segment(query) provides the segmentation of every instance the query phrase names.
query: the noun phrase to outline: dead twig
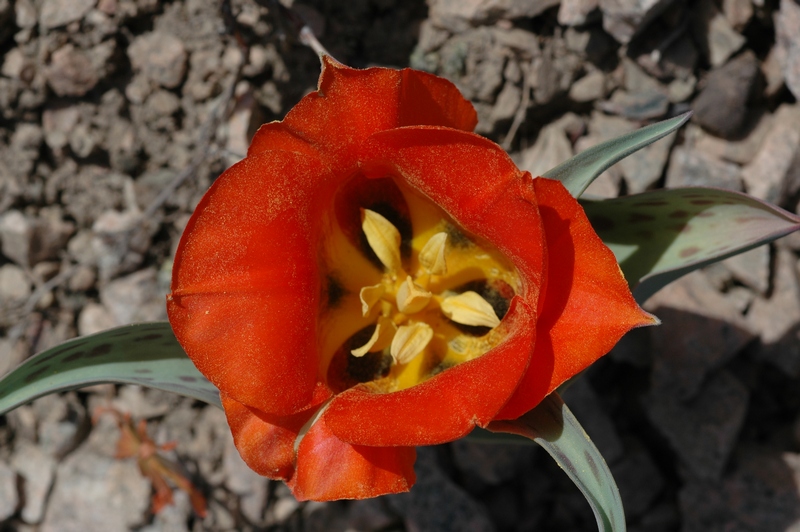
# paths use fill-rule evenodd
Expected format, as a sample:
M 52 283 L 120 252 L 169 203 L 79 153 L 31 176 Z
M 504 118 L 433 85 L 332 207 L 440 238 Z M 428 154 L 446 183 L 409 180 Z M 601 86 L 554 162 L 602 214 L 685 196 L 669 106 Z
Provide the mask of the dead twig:
M 521 63 L 520 67 L 523 73 L 523 85 L 521 101 L 508 132 L 503 141 L 502 146 L 504 150 L 509 151 L 511 148 L 519 128 L 523 122 L 527 114 L 528 107 L 530 104 L 530 96 L 532 89 L 532 84 L 530 80 L 530 63 Z

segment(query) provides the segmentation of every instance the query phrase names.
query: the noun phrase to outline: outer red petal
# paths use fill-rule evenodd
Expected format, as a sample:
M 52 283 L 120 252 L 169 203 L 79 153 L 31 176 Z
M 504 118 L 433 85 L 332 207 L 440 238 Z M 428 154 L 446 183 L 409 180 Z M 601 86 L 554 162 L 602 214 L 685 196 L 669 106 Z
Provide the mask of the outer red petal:
M 360 387 L 353 388 L 335 397 L 330 404 L 324 416 L 332 432 L 341 439 L 355 444 L 375 446 L 405 445 L 409 446 L 438 444 L 456 439 L 469 433 L 474 427 L 488 424 L 513 393 L 526 369 L 535 342 L 535 313 L 521 298 L 515 297 L 500 327 L 506 327 L 508 336 L 504 342 L 481 357 L 448 369 L 414 387 L 388 394 L 377 394 Z
M 283 121 L 266 124 L 259 129 L 248 151 L 249 155 L 270 149 L 304 150 L 299 144 L 308 143 L 331 159 L 332 167 L 339 169 L 349 168 L 355 163 L 354 150 L 370 136 L 376 132 L 403 126 L 418 125 L 436 125 L 472 131 L 478 121 L 473 107 L 449 81 L 426 73 L 408 69 L 400 70 L 377 68 L 358 70 L 347 67 L 327 57 L 323 57 L 323 66 L 317 91 L 306 96 L 288 113 Z
M 361 499 L 408 491 L 416 479 L 413 467 L 417 451 L 412 447 L 386 447 L 382 448 L 351 445 L 340 440 L 326 426 L 327 410 L 302 439 L 297 452 L 297 470 L 289 485 L 298 500 L 309 500 L 322 501 L 344 499 Z
M 283 152 L 264 152 L 247 158 L 231 168 L 211 188 L 201 202 L 186 229 L 180 243 L 173 268 L 172 295 L 168 298 L 167 311 L 176 336 L 195 364 L 223 393 L 238 401 L 272 414 L 290 414 L 306 407 L 313 393 L 318 371 L 316 334 L 320 292 L 320 282 L 317 265 L 319 231 L 317 198 L 330 196 L 328 171 L 316 157 Z
M 546 291 L 540 300 L 536 349 L 527 372 L 517 391 L 499 415 L 497 419 L 515 419 L 531 409 L 558 386 L 587 367 L 610 350 L 625 333 L 635 327 L 655 324 L 657 320 L 639 307 L 632 295 L 612 253 L 602 242 L 592 228 L 581 207 L 560 182 L 537 177 L 534 182 L 545 231 L 548 254 L 548 275 Z
M 362 156 L 362 168 L 368 176 L 382 177 L 388 173 L 399 176 L 449 213 L 462 227 L 486 240 L 510 259 L 519 272 L 523 282 L 522 295 L 526 302 L 535 308 L 539 290 L 543 281 L 544 256 L 543 235 L 536 197 L 530 174 L 521 172 L 498 145 L 475 134 L 437 127 L 410 127 L 377 133 L 365 146 Z
M 259 474 L 274 479 L 289 480 L 294 472 L 294 442 L 301 428 L 314 414 L 319 404 L 326 400 L 330 394 L 318 386 L 311 402 L 312 406 L 308 409 L 298 413 L 286 416 L 270 415 L 247 406 L 221 393 L 222 402 L 237 450 L 249 467 Z

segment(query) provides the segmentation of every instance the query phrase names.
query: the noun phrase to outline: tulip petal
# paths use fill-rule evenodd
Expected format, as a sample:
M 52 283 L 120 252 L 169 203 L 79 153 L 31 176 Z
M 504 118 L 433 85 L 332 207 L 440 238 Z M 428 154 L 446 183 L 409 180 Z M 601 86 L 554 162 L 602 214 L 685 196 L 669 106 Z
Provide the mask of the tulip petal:
M 308 500 L 323 501 L 343 499 L 364 499 L 390 493 L 407 492 L 416 480 L 413 465 L 416 458 L 415 447 L 368 447 L 348 444 L 338 439 L 326 425 L 327 410 L 301 440 L 297 453 L 297 470 L 289 485 L 298 500 Z
M 306 411 L 288 416 L 269 416 L 223 395 L 222 400 L 226 415 L 234 440 L 235 445 L 245 463 L 258 474 L 277 480 L 289 480 L 294 472 L 294 443 L 299 431 L 312 415 L 314 411 Z
M 177 338 L 199 370 L 223 393 L 242 403 L 273 414 L 289 414 L 307 407 L 317 380 L 317 346 L 315 338 L 321 289 L 317 261 L 318 224 L 313 220 L 319 214 L 317 199 L 330 194 L 325 187 L 328 173 L 318 159 L 286 152 L 264 152 L 246 159 L 229 169 L 224 179 L 218 179 L 204 197 L 184 233 L 174 262 L 172 291 L 167 307 L 170 321 Z M 285 320 L 285 316 L 292 316 L 290 327 Z
M 535 340 L 535 313 L 520 297 L 515 297 L 505 318 L 499 327 L 506 327 L 508 335 L 504 342 L 477 359 L 449 368 L 418 385 L 398 392 L 383 394 L 375 393 L 362 386 L 352 388 L 333 398 L 324 415 L 330 430 L 341 439 L 354 444 L 374 446 L 407 445 L 432 445 L 454 440 L 467 434 L 476 426 L 484 426 L 489 423 L 515 390 L 527 366 Z
M 286 116 L 282 122 L 275 122 L 262 126 L 256 134 L 248 151 L 249 155 L 272 149 L 285 149 L 289 151 L 301 151 L 307 149 L 300 145 L 304 141 L 333 159 L 332 167 L 347 168 L 354 164 L 355 148 L 376 132 L 403 126 L 418 125 L 444 126 L 471 131 L 477 123 L 477 116 L 473 107 L 451 82 L 430 74 L 409 69 L 397 70 L 382 68 L 358 70 L 347 67 L 327 57 L 323 57 L 323 67 L 319 82 L 319 89 L 303 98 Z
M 497 419 L 515 419 L 533 408 L 548 394 L 561 384 L 587 367 L 610 350 L 625 333 L 635 327 L 657 324 L 657 320 L 639 307 L 630 292 L 613 255 L 593 230 L 581 207 L 560 182 L 539 177 L 534 182 L 546 237 L 548 254 L 548 276 L 546 290 L 540 300 L 536 347 L 528 370 L 515 394 L 499 414 Z
M 420 126 L 400 128 L 375 134 L 364 147 L 362 169 L 368 177 L 384 177 L 386 173 L 397 175 L 441 207 L 469 232 L 482 237 L 509 259 L 519 271 L 523 282 L 522 294 L 528 303 L 535 307 L 539 289 L 543 280 L 543 236 L 536 196 L 530 174 L 521 172 L 498 145 L 475 134 L 445 128 Z

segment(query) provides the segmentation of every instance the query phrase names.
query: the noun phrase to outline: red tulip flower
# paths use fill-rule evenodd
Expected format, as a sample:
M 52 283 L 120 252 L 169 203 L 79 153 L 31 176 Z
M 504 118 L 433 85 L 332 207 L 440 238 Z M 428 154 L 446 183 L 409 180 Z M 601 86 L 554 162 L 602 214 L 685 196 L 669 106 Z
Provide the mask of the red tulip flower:
M 471 132 L 477 122 L 475 110 L 449 81 L 419 71 L 378 68 L 357 71 L 325 58 L 318 90 L 302 99 L 281 122 L 266 123 L 256 134 L 246 158 L 226 171 L 205 195 L 188 224 L 176 254 L 168 312 L 175 334 L 193 362 L 219 389 L 238 451 L 249 466 L 262 475 L 286 481 L 298 499 L 324 500 L 369 497 L 408 490 L 414 484 L 415 447 L 453 441 L 494 420 L 515 419 L 535 407 L 547 394 L 609 351 L 626 331 L 655 321 L 634 302 L 614 258 L 591 227 L 580 206 L 560 183 L 521 172 L 499 146 Z

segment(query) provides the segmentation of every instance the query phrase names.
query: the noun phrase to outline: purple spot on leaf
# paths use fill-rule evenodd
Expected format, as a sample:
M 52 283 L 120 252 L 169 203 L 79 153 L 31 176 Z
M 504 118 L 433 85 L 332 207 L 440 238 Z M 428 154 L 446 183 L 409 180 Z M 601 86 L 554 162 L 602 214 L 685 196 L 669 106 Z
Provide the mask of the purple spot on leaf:
M 683 249 L 679 252 L 679 256 L 682 258 L 687 258 L 692 256 L 698 253 L 701 249 L 695 246 L 694 246 Z

